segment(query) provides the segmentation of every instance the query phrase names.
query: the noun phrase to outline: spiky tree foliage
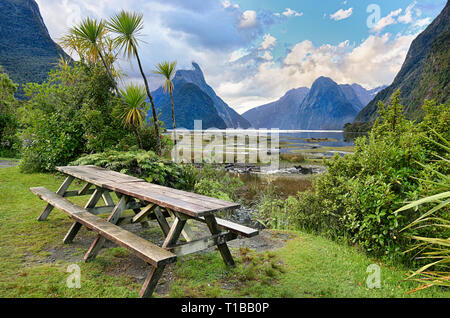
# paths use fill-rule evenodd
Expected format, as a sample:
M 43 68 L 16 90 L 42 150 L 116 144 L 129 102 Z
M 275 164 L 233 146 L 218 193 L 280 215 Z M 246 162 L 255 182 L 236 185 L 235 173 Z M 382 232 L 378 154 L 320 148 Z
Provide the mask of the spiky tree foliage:
M 177 62 L 175 61 L 171 62 L 167 62 L 158 63 L 154 72 L 156 74 L 162 75 L 165 79 L 163 86 L 164 91 L 170 94 L 172 107 L 172 121 L 174 133 L 175 157 L 175 161 L 177 154 L 177 143 L 176 126 L 173 94 L 174 86 L 172 80 L 173 76 L 175 75 Z
M 138 51 L 138 47 L 141 41 L 142 31 L 144 26 L 143 21 L 143 15 L 135 12 L 129 12 L 122 10 L 121 12 L 110 18 L 106 25 L 107 29 L 112 32 L 115 36 L 114 40 L 118 48 L 122 50 L 125 56 L 129 58 L 135 57 L 137 61 L 142 78 L 143 78 L 146 92 L 151 104 L 156 137 L 157 137 L 158 156 L 162 154 L 159 123 L 154 100 L 151 94 L 148 81 L 143 69 L 140 57 Z
M 123 107 L 119 115 L 125 127 L 131 128 L 135 134 L 139 144 L 139 148 L 143 148 L 142 144 L 142 140 L 139 131 L 139 127 L 143 124 L 145 117 L 144 113 L 147 109 L 146 94 L 144 90 L 141 86 L 131 84 L 124 89 L 120 91 L 123 101 Z
M 102 62 L 108 74 L 112 81 L 117 94 L 119 94 L 119 91 L 112 69 L 111 53 L 105 54 L 105 44 L 110 43 L 106 35 L 108 31 L 103 21 L 88 17 L 84 19 L 77 25 L 71 28 L 66 36 L 62 39 L 61 44 L 65 47 L 73 50 L 77 52 L 82 60 L 85 59 L 92 63 Z

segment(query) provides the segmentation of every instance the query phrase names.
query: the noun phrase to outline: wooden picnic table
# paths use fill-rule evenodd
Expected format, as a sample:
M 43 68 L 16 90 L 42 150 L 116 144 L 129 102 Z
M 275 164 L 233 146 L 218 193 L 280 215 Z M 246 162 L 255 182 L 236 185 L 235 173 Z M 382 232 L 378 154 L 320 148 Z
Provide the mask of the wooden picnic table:
M 142 179 L 94 166 L 67 166 L 55 168 L 67 176 L 56 193 L 42 187 L 29 189 L 48 204 L 37 220 L 45 221 L 54 207 L 70 215 L 74 221 L 63 241 L 67 244 L 72 242 L 83 225 L 99 233 L 84 257 L 86 262 L 94 259 L 106 240 L 110 240 L 128 249 L 151 265 L 152 269 L 146 279 L 140 293 L 140 297 L 150 297 L 167 264 L 176 261 L 177 257 L 197 252 L 216 245 L 225 263 L 233 267 L 234 262 L 226 242 L 237 238 L 238 236 L 251 237 L 259 234 L 257 230 L 215 217 L 218 212 L 239 208 L 238 204 L 150 183 Z M 147 219 L 153 219 L 157 221 L 165 237 L 163 244 L 158 246 L 118 226 L 137 222 L 147 227 Z M 207 224 L 209 234 L 197 240 L 187 223 L 189 219 Z M 71 202 L 66 198 L 84 195 L 91 195 L 86 205 L 81 207 Z M 75 179 L 84 181 L 85 185 L 79 190 L 68 190 Z M 122 215 L 125 210 L 132 210 L 135 214 L 131 216 Z M 118 199 L 116 204 L 112 198 L 111 192 L 115 193 Z M 109 214 L 106 220 L 96 215 Z M 178 242 L 181 235 L 187 242 Z M 104 206 L 97 206 L 100 201 L 105 202 Z M 169 218 L 173 220 L 170 225 Z

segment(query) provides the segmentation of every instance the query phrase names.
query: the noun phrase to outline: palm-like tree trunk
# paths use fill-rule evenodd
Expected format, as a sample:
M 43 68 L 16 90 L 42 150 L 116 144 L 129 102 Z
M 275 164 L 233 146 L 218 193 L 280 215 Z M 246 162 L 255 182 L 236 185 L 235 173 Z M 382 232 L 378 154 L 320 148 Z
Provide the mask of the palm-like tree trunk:
M 175 119 L 174 102 L 173 92 L 171 89 L 170 94 L 171 94 L 172 112 L 172 119 L 174 134 L 174 140 L 175 158 L 174 157 L 176 163 L 177 160 L 178 153 L 177 150 L 177 142 L 176 125 Z
M 119 97 L 121 96 L 116 82 L 107 64 L 105 59 L 104 59 L 103 55 L 100 50 L 98 50 L 99 56 L 103 63 L 108 75 L 110 78 L 112 82 L 117 95 Z M 141 149 L 143 149 L 142 139 L 139 132 L 138 128 L 136 127 L 134 123 L 132 123 L 132 129 L 134 133 L 136 136 L 138 143 L 138 147 Z M 121 98 L 122 104 L 124 103 L 122 99 Z
M 133 45 L 133 49 L 136 55 L 136 57 L 141 74 L 144 80 L 144 82 L 148 98 L 150 99 L 151 106 L 152 108 L 152 112 L 155 128 L 155 132 L 157 140 L 158 154 L 160 157 L 162 154 L 161 142 L 160 138 L 159 125 L 155 106 L 153 98 L 150 91 L 148 82 L 144 72 L 142 66 L 138 52 L 136 47 L 134 46 Z
M 143 149 L 143 146 L 141 137 L 139 132 L 137 128 L 133 122 L 132 124 L 132 128 L 134 133 L 135 133 L 138 143 L 139 148 L 142 149 Z
M 116 82 L 112 74 L 100 49 L 97 49 L 99 55 L 106 70 L 108 75 L 110 78 L 112 82 L 117 95 L 118 96 L 120 96 L 119 90 Z

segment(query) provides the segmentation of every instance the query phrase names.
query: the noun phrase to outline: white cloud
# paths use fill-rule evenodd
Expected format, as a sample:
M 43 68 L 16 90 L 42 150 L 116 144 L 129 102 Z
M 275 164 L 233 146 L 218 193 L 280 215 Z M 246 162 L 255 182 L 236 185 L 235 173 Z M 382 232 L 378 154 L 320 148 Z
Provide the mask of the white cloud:
M 386 27 L 393 24 L 396 24 L 397 22 L 395 18 L 396 17 L 400 15 L 403 10 L 400 7 L 400 9 L 390 12 L 387 16 L 380 19 L 370 31 L 374 33 L 378 33 L 380 32 Z
M 423 19 L 417 20 L 414 24 L 414 26 L 423 28 L 424 27 L 429 25 L 432 21 L 432 19 L 428 17 Z
M 249 63 L 242 65 L 230 66 L 227 74 L 216 85 L 216 90 L 221 97 L 241 113 L 253 107 L 276 100 L 285 94 L 290 89 L 304 86 L 309 87 L 319 76 L 326 76 L 341 84 L 347 84 L 358 83 L 367 88 L 374 88 L 386 84 L 390 84 L 400 69 L 403 63 L 411 43 L 418 34 L 393 36 L 387 33 L 381 36 L 371 35 L 358 46 L 348 41 L 344 41 L 337 45 L 326 44 L 321 46 L 316 46 L 310 41 L 303 41 L 295 45 L 285 58 L 281 66 L 274 63 L 269 54 L 262 57 L 266 60 L 258 65 L 254 64 L 257 69 L 251 74 L 247 70 L 253 66 Z
M 263 38 L 263 42 L 261 44 L 261 48 L 264 50 L 266 50 L 274 46 L 275 46 L 277 39 L 271 35 L 269 34 L 265 34 Z
M 263 55 L 260 57 L 267 61 L 269 61 L 273 60 L 273 57 L 271 52 L 269 51 L 265 51 Z
M 224 0 L 226 1 L 222 1 L 222 7 L 226 9 L 229 8 L 233 8 L 238 9 L 240 6 L 237 4 L 233 4 L 228 0 Z
M 413 3 L 408 6 L 405 10 L 405 14 L 401 16 L 399 16 L 398 21 L 399 22 L 406 24 L 409 24 L 413 22 L 413 9 L 416 5 L 417 3 L 415 0 Z
M 294 16 L 303 16 L 303 12 L 299 12 L 291 9 L 290 8 L 286 8 L 286 9 L 282 14 L 287 17 Z
M 330 18 L 336 21 L 338 21 L 349 18 L 353 13 L 353 8 L 350 8 L 346 10 L 341 9 L 336 12 L 335 13 L 330 15 Z
M 257 15 L 256 11 L 251 10 L 247 10 L 243 12 L 241 18 L 239 25 L 240 28 L 247 28 L 254 27 L 257 23 Z

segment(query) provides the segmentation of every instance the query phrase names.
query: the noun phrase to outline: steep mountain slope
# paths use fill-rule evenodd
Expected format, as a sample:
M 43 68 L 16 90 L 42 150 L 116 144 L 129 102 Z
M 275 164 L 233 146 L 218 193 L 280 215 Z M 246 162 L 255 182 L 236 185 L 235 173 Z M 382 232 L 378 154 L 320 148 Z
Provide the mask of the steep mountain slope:
M 296 113 L 302 102 L 308 93 L 310 89 L 302 87 L 304 88 L 293 89 L 289 91 L 281 98 L 277 101 L 251 109 L 243 114 L 241 115 L 247 120 L 256 128 L 268 128 L 295 129 L 296 125 L 296 118 L 292 115 Z
M 329 78 L 321 77 L 313 83 L 310 91 L 303 101 L 296 115 L 298 129 L 342 129 L 345 124 L 353 121 L 358 112 L 357 108 L 347 99 L 345 94 L 339 85 Z
M 176 124 L 177 128 L 194 129 L 194 120 L 202 120 L 202 129 L 212 128 L 226 129 L 227 125 L 219 115 L 212 99 L 197 86 L 179 78 L 174 84 L 174 104 Z M 170 129 L 173 127 L 171 114 L 171 100 L 168 94 L 164 93 L 161 87 L 153 93 L 158 112 L 161 114 L 159 119 L 164 122 L 166 128 Z M 151 110 L 148 115 L 151 116 Z
M 20 84 L 31 82 L 41 82 L 45 80 L 49 71 L 58 60 L 60 55 L 67 56 L 63 51 L 51 38 L 41 16 L 37 3 L 33 0 L 0 0 L 0 63 L 13 81 Z M 19 97 L 23 97 L 23 89 L 20 88 L 17 95 Z
M 256 128 L 304 129 L 317 129 L 329 127 L 335 129 L 342 129 L 344 124 L 352 121 L 358 112 L 366 106 L 375 95 L 375 92 L 380 91 L 383 87 L 372 90 L 367 90 L 358 84 L 346 85 L 339 85 L 330 79 L 323 77 L 317 80 L 313 85 L 314 91 L 307 88 L 301 88 L 288 91 L 285 96 L 277 101 L 251 109 L 242 115 L 245 118 Z M 306 117 L 310 118 L 305 122 Z
M 390 86 L 380 92 L 358 115 L 354 122 L 362 122 L 373 121 L 377 115 L 378 105 L 379 100 L 386 104 L 390 102 L 391 97 L 396 90 L 401 89 L 401 101 L 406 108 L 405 111 L 406 116 L 411 119 L 420 119 L 423 115 L 421 107 L 425 99 L 434 99 L 440 103 L 448 102 L 449 90 L 449 41 L 450 19 L 450 2 L 447 2 L 446 6 L 440 14 L 412 43 L 404 63 L 400 71 Z
M 175 76 L 175 80 L 182 79 L 187 82 L 193 83 L 197 86 L 212 99 L 220 117 L 224 120 L 228 128 L 241 128 L 245 129 L 250 127 L 250 123 L 225 103 L 206 82 L 202 71 L 200 67 L 197 63 L 192 63 L 193 67 L 193 70 L 178 70 Z

